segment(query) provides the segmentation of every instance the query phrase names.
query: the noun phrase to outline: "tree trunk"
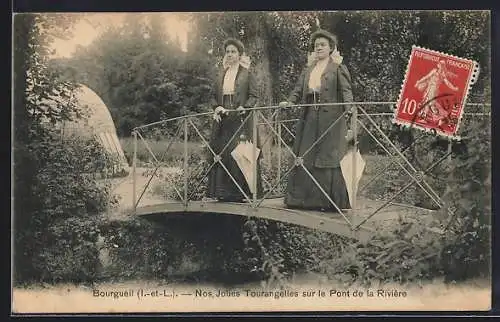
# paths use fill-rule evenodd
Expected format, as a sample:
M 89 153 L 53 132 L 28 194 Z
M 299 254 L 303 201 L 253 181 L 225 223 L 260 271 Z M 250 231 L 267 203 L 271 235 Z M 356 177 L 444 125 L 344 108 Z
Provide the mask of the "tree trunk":
M 266 37 L 265 29 L 261 23 L 258 23 L 253 33 L 255 36 L 247 42 L 249 46 L 248 53 L 252 61 L 253 68 L 256 76 L 259 96 L 259 101 L 256 106 L 268 106 L 272 105 L 272 77 L 270 67 L 270 62 L 268 50 L 268 40 Z M 265 165 L 271 165 L 271 156 L 272 136 L 273 134 L 268 125 L 263 120 L 259 119 L 259 126 L 260 142 L 262 146 L 263 160 Z M 270 116 L 273 112 L 273 110 L 263 110 L 262 113 L 268 121 L 271 121 Z

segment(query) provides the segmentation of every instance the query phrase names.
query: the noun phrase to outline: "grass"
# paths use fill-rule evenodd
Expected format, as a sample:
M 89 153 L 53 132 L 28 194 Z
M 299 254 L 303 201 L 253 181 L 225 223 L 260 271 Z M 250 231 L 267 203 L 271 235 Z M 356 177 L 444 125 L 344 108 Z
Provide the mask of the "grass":
M 167 166 L 172 166 L 182 160 L 184 152 L 184 142 L 180 141 L 159 140 L 145 139 L 146 144 L 140 139 L 138 139 L 137 146 L 137 154 L 138 166 L 145 166 L 155 164 L 155 159 L 150 153 L 152 152 L 157 159 Z M 121 138 L 120 141 L 126 157 L 129 163 L 132 164 L 134 149 L 134 142 L 133 138 Z M 203 150 L 201 142 L 192 141 L 188 141 L 188 154 L 197 153 L 202 153 Z M 170 143 L 171 145 L 167 154 L 166 151 Z M 148 151 L 148 146 L 151 151 Z

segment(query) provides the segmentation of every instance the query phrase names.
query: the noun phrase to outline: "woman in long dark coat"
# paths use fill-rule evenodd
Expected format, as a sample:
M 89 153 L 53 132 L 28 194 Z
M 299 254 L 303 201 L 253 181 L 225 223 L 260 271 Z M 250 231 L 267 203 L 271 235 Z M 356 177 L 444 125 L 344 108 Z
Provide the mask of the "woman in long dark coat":
M 340 160 L 345 156 L 348 147 L 347 128 L 347 119 L 341 114 L 350 107 L 342 106 L 312 106 L 302 108 L 300 118 L 296 128 L 296 135 L 293 148 L 294 153 L 299 157 L 303 157 L 303 164 L 333 201 L 341 210 L 350 208 L 347 189 L 340 167 Z M 320 29 L 311 35 L 311 46 L 314 50 L 315 59 L 302 72 L 293 91 L 287 101 L 279 103 L 282 107 L 291 104 L 313 104 L 347 102 L 352 102 L 351 76 L 345 65 L 341 64 L 341 57 L 336 56 L 337 40 L 333 34 Z M 332 211 L 337 210 L 300 165 L 294 168 L 290 175 L 285 198 L 285 203 L 288 207 Z M 306 156 L 303 155 L 312 145 L 328 128 L 335 121 L 337 122 Z
M 224 42 L 225 55 L 222 69 L 219 73 L 213 89 L 212 105 L 214 109 L 214 122 L 211 135 L 210 146 L 217 155 L 224 149 L 220 156 L 222 162 L 232 176 L 248 197 L 252 199 L 252 194 L 244 176 L 238 165 L 231 155 L 234 148 L 243 140 L 253 141 L 253 134 L 252 117 L 250 117 L 240 131 L 234 135 L 246 117 L 244 110 L 255 106 L 258 98 L 257 86 L 255 77 L 243 60 L 244 46 L 239 40 L 230 38 Z M 244 201 L 245 197 L 223 167 L 218 162 L 212 169 L 209 175 L 208 188 L 208 197 L 215 198 L 220 201 L 237 202 Z M 259 167 L 257 167 L 257 196 L 260 196 L 262 189 Z M 226 109 L 235 109 L 241 112 L 227 112 Z

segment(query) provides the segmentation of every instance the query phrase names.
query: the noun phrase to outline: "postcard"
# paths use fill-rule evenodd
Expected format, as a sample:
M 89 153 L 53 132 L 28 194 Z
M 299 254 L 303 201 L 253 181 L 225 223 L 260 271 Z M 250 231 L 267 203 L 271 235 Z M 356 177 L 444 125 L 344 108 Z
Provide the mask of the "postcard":
M 420 10 L 358 11 L 148 12 L 138 13 L 19 13 L 13 15 L 13 111 L 12 314 L 235 312 L 484 311 L 491 309 L 491 15 L 489 11 Z

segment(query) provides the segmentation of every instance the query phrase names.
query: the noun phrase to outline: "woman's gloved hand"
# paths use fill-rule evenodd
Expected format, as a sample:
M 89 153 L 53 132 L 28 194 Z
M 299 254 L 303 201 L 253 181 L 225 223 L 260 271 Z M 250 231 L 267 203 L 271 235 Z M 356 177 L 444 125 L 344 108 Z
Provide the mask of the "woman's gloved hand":
M 245 114 L 244 113 L 245 108 L 243 106 L 239 106 L 236 110 L 237 111 L 239 111 L 239 115 Z
M 355 144 L 355 140 L 354 133 L 350 128 L 348 131 L 347 129 L 346 137 L 345 135 L 346 140 L 348 143 L 348 145 L 353 145 Z
M 217 106 L 214 111 L 213 118 L 216 122 L 220 122 L 221 120 L 221 114 L 228 114 L 228 112 L 225 108 L 221 106 Z
M 290 102 L 286 101 L 283 101 L 279 103 L 279 107 L 283 108 L 287 108 L 291 106 L 292 104 Z

